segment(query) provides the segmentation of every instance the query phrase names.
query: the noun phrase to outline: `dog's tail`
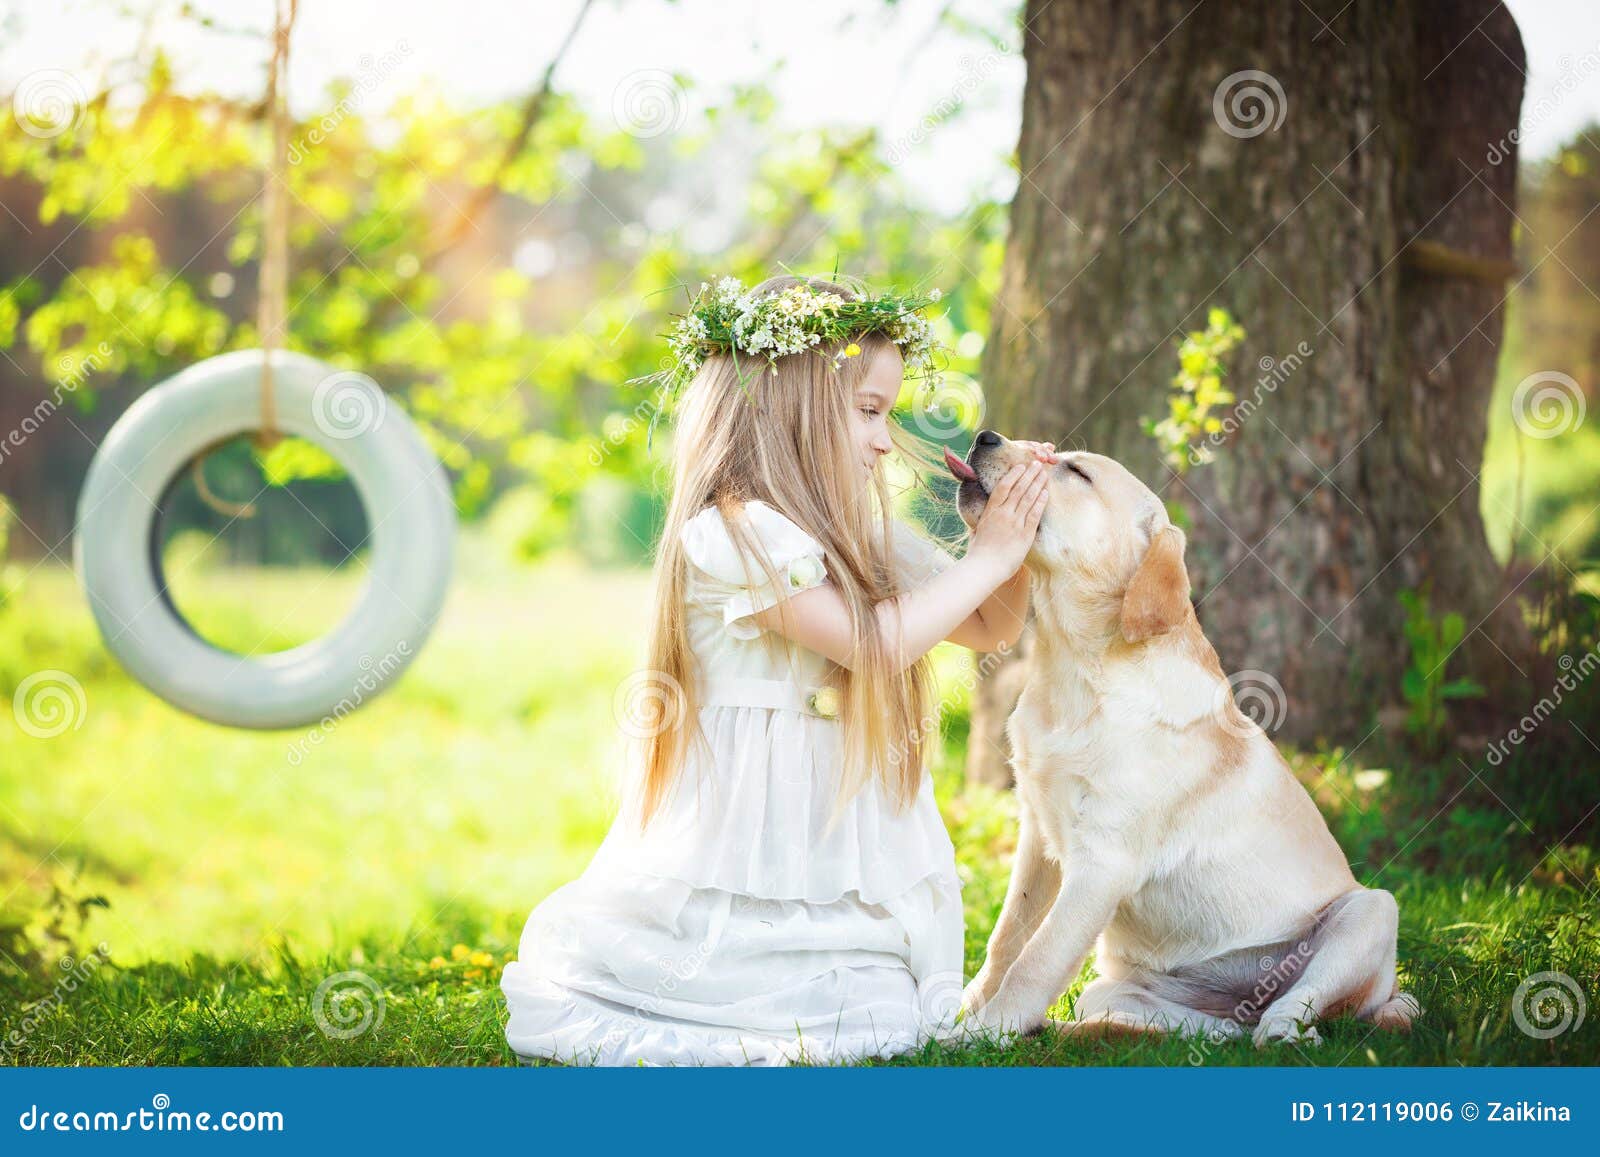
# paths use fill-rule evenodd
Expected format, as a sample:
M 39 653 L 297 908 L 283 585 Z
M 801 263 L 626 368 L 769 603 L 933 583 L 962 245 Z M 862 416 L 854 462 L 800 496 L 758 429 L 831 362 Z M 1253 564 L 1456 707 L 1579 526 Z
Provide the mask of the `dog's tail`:
M 1115 1040 L 1163 1035 L 1167 1031 L 1162 1025 L 1126 1012 L 1108 1011 L 1083 1020 L 1055 1021 L 1050 1022 L 1051 1029 L 1061 1035 L 1081 1039 L 1104 1039 Z

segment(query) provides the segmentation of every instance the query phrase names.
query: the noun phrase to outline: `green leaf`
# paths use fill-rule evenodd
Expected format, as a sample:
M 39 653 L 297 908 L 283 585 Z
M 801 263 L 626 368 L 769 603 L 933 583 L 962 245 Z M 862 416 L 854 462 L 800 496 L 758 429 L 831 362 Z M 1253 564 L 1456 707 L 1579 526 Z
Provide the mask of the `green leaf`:
M 1440 621 L 1440 643 L 1442 648 L 1446 650 L 1453 650 L 1463 637 L 1464 631 L 1464 622 L 1461 615 L 1455 612 L 1449 612 Z
M 258 457 L 260 468 L 266 481 L 277 487 L 301 479 L 337 479 L 345 477 L 345 470 L 329 453 L 316 444 L 297 438 L 286 438 Z
M 1451 699 L 1480 697 L 1485 694 L 1485 688 L 1469 678 L 1462 678 L 1445 683 L 1440 689 L 1439 693 L 1441 697 Z

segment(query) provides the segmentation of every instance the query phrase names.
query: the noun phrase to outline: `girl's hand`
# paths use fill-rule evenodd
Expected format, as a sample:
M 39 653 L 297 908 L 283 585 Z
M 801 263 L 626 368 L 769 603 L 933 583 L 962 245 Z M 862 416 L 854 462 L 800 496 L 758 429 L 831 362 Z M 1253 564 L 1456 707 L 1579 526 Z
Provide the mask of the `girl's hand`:
M 1023 465 L 1015 465 L 996 483 L 975 526 L 968 553 L 988 556 L 994 559 L 1005 577 L 1011 576 L 1022 564 L 1032 544 L 1048 498 L 1049 467 L 1040 459 Z
M 1014 444 L 1023 446 L 1031 449 L 1037 459 L 1048 464 L 1054 464 L 1056 456 L 1054 444 L 1050 442 L 1039 442 L 1023 440 L 1012 440 Z

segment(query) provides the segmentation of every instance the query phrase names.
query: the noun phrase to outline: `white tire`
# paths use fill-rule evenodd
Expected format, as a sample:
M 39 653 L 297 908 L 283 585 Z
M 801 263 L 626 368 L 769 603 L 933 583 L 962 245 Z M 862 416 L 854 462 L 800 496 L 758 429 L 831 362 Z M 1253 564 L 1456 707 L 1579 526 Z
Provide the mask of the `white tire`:
M 171 483 L 207 448 L 260 427 L 259 381 L 264 351 L 243 349 L 199 362 L 142 395 L 114 425 L 93 459 L 78 506 L 74 548 L 75 567 L 107 647 L 132 676 L 162 699 L 187 712 L 219 724 L 258 729 L 294 728 L 346 713 L 390 685 L 421 648 L 440 611 L 451 574 L 455 527 L 454 505 L 443 469 L 405 414 L 364 374 L 338 370 L 303 354 L 275 350 L 272 359 L 276 421 L 281 432 L 315 442 L 338 460 L 348 473 L 364 507 L 371 546 L 368 583 L 356 606 L 330 634 L 287 651 L 252 658 L 220 650 L 199 637 L 174 607 L 161 574 L 157 521 L 158 505 Z

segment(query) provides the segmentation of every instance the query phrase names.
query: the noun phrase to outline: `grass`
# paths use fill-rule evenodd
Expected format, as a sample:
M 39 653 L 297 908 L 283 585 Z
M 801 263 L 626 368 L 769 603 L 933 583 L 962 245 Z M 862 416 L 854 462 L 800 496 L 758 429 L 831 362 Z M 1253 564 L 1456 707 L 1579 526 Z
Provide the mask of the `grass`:
M 79 725 L 51 739 L 31 736 L 0 712 L 0 1057 L 17 1064 L 387 1065 L 516 1064 L 504 1041 L 499 976 L 534 902 L 582 870 L 609 823 L 619 759 L 610 693 L 635 663 L 646 581 L 636 572 L 596 572 L 562 561 L 531 571 L 503 570 L 469 549 L 441 624 L 408 676 L 296 761 L 293 734 L 236 732 L 188 719 L 133 685 L 103 650 L 69 572 L 41 567 L 0 617 L 0 693 L 40 669 L 68 672 L 84 691 Z M 1403 981 L 1427 1009 L 1409 1037 L 1385 1034 L 1348 1019 L 1324 1025 L 1321 1049 L 1256 1051 L 1246 1042 L 1201 1046 L 1185 1040 L 1074 1042 L 1051 1036 L 959 1049 L 930 1046 L 891 1065 L 1573 1064 L 1600 1061 L 1600 1007 L 1577 1028 L 1547 1040 L 1522 1033 L 1512 1017 L 1512 997 L 1527 976 L 1552 970 L 1573 977 L 1593 1002 L 1600 970 L 1595 819 L 1571 827 L 1594 800 L 1595 753 L 1555 719 L 1545 748 L 1525 747 L 1499 768 L 1413 761 L 1378 733 L 1358 748 L 1294 754 L 1360 879 L 1392 889 L 1400 900 Z M 963 784 L 958 771 L 965 733 L 964 707 L 953 714 L 936 783 L 967 887 L 967 973 L 975 971 L 1003 895 L 1014 833 L 1009 795 Z M 235 644 L 295 642 L 300 621 L 330 622 L 354 594 L 347 576 L 217 571 L 200 576 L 185 603 Z M 351 1000 L 314 1013 L 318 990 L 345 972 L 363 973 Z M 964 652 L 942 649 L 945 688 L 956 687 Z

